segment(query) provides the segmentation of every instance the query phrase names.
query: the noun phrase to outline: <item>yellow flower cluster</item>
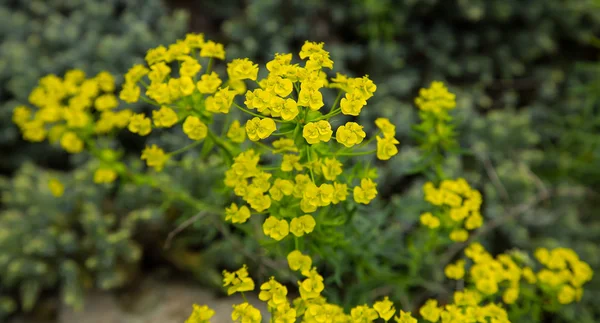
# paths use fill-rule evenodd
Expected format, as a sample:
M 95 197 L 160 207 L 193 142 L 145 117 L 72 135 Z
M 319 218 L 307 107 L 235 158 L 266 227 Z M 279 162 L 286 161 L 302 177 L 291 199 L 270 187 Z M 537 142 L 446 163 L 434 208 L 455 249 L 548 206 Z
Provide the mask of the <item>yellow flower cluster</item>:
M 225 287 L 229 286 L 227 292 L 229 296 L 237 292 L 251 291 L 254 290 L 255 285 L 253 280 L 249 276 L 246 265 L 238 270 L 234 272 L 223 271 L 223 283 Z
M 380 318 L 386 322 L 393 318 L 396 323 L 417 323 L 417 319 L 409 312 L 398 311 L 387 296 L 370 306 L 365 304 L 356 306 L 347 313 L 342 307 L 327 302 L 326 298 L 321 295 L 324 290 L 323 278 L 312 265 L 312 259 L 295 249 L 287 257 L 289 266 L 292 270 L 301 272 L 303 280 L 297 282 L 300 296 L 290 301 L 287 287 L 277 281 L 272 277 L 260 287 L 259 299 L 267 304 L 268 309 L 272 316 L 271 321 L 279 323 L 293 323 L 299 321 L 309 323 L 359 323 L 374 322 Z M 448 323 L 493 322 L 502 323 L 509 322 L 507 312 L 499 305 L 491 303 L 483 304 L 484 299 L 483 294 L 475 290 L 455 291 L 453 302 L 440 308 L 436 300 L 430 299 L 420 308 L 419 313 L 425 321 Z M 260 311 L 247 302 L 233 305 L 232 320 L 236 322 L 259 323 L 262 318 Z M 215 313 L 205 306 L 194 305 L 194 310 L 186 323 L 205 322 Z M 225 272 L 225 281 L 229 281 L 231 273 Z M 248 275 L 243 266 L 244 272 L 243 276 Z M 252 290 L 245 287 L 244 291 Z M 231 285 L 227 282 L 225 286 Z
M 133 113 L 127 109 L 118 110 L 119 102 L 113 93 L 115 89 L 115 82 L 113 76 L 107 72 L 101 72 L 94 77 L 88 79 L 82 70 L 68 70 L 63 78 L 53 75 L 48 75 L 40 79 L 38 86 L 32 90 L 29 96 L 29 101 L 36 109 L 23 105 L 16 107 L 13 112 L 13 121 L 20 129 L 25 140 L 36 142 L 40 142 L 47 139 L 52 143 L 59 143 L 64 150 L 70 153 L 79 153 L 98 135 L 104 135 L 116 130 L 122 129 L 128 126 Z M 99 156 L 101 162 L 100 167 L 95 173 L 93 178 L 96 183 L 112 183 L 117 177 L 114 160 L 104 158 Z M 139 125 L 142 132 L 144 124 Z
M 454 293 L 453 302 L 442 307 L 438 306 L 438 302 L 433 299 L 428 300 L 419 310 L 419 314 L 427 321 L 431 322 L 454 323 L 465 323 L 486 322 L 509 323 L 507 311 L 499 305 L 493 303 L 481 304 L 483 298 L 478 292 L 466 290 L 464 291 L 458 291 Z
M 453 241 L 462 242 L 467 240 L 469 235 L 468 230 L 473 230 L 479 228 L 483 223 L 483 218 L 480 212 L 482 197 L 479 191 L 472 189 L 464 179 L 460 178 L 456 180 L 443 180 L 438 188 L 431 182 L 426 183 L 423 188 L 424 192 L 425 200 L 438 208 L 433 212 L 426 212 L 421 215 L 420 220 L 423 225 L 433 229 L 435 229 L 441 226 L 451 230 L 450 237 Z
M 590 281 L 593 275 L 593 271 L 588 264 L 580 260 L 578 256 L 573 250 L 565 248 L 558 248 L 551 250 L 540 248 L 535 251 L 534 255 L 539 262 L 545 267 L 536 274 L 540 288 L 550 295 L 555 295 L 560 304 L 568 304 L 581 299 L 583 291 L 582 287 L 586 282 Z
M 415 100 L 415 103 L 419 109 L 425 112 L 430 112 L 436 115 L 445 114 L 449 110 L 456 108 L 456 98 L 454 94 L 449 92 L 448 90 L 442 82 L 435 81 L 431 83 L 430 88 L 424 88 L 420 90 L 419 95 Z

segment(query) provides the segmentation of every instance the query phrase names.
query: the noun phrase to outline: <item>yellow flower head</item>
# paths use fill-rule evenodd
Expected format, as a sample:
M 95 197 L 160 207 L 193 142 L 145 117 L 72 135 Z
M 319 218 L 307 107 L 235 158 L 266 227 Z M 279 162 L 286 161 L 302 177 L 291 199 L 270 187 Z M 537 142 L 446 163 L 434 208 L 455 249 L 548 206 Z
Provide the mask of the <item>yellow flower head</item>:
M 227 64 L 227 72 L 229 76 L 230 80 L 242 80 L 246 79 L 255 80 L 257 79 L 258 71 L 259 71 L 258 64 L 255 64 L 247 58 L 241 59 L 235 59 L 231 61 L 231 62 Z
M 309 144 L 316 144 L 320 142 L 327 142 L 330 140 L 332 133 L 331 126 L 329 122 L 325 120 L 321 120 L 316 122 L 311 122 L 305 125 L 303 129 L 303 136 Z
M 388 297 L 386 297 L 382 300 L 374 303 L 373 308 L 376 310 L 380 317 L 386 321 L 390 320 L 393 316 L 395 312 L 395 309 L 392 302 L 390 301 Z
M 206 305 L 198 306 L 200 305 L 194 304 L 193 305 L 193 310 L 191 314 L 187 320 L 183 323 L 209 323 L 209 320 L 215 315 L 215 311 L 211 309 Z
M 231 317 L 234 322 L 249 323 L 260 323 L 262 319 L 261 312 L 245 301 L 244 303 L 237 305 L 232 306 L 234 309 L 232 313 Z
M 217 43 L 212 41 L 208 41 L 203 44 L 203 45 L 200 52 L 200 56 L 203 57 L 210 57 L 219 59 L 224 60 L 225 58 L 225 52 L 223 44 Z
M 95 171 L 94 176 L 94 182 L 99 184 L 104 183 L 111 183 L 115 181 L 117 177 L 117 173 L 113 169 L 109 168 L 100 168 Z
M 273 216 L 269 216 L 263 224 L 263 230 L 264 234 L 278 241 L 279 241 L 286 237 L 289 233 L 289 226 L 288 222 L 284 219 L 279 220 Z
M 223 286 L 228 288 L 227 292 L 229 296 L 237 292 L 241 292 L 250 291 L 254 290 L 255 286 L 254 281 L 249 277 L 246 264 L 243 267 L 236 271 L 232 273 L 225 270 L 223 272 Z
M 225 114 L 229 113 L 230 108 L 233 102 L 236 92 L 229 90 L 229 86 L 224 88 L 220 88 L 214 95 L 207 98 L 206 101 L 206 110 L 210 112 L 217 113 L 221 113 Z
M 290 230 L 295 236 L 300 237 L 313 231 L 316 224 L 314 218 L 310 215 L 304 215 L 297 218 L 292 219 L 290 226 Z
M 431 112 L 435 114 L 438 114 L 448 110 L 454 109 L 456 106 L 456 99 L 454 94 L 450 93 L 442 82 L 432 82 L 430 88 L 425 88 L 420 90 L 419 97 L 415 101 L 416 105 L 422 110 L 427 112 Z
M 255 117 L 247 122 L 245 127 L 248 138 L 252 141 L 257 141 L 261 139 L 264 139 L 270 136 L 276 129 L 276 125 L 274 120 L 270 118 L 262 118 Z
M 161 171 L 167 161 L 168 161 L 169 157 L 162 149 L 155 145 L 145 148 L 142 153 L 141 159 L 146 161 L 146 162 L 149 167 L 153 167 L 157 171 Z
M 78 153 L 82 151 L 84 147 L 84 143 L 74 132 L 68 131 L 63 134 L 60 141 L 61 146 L 68 152 L 73 154 Z
M 202 75 L 200 81 L 197 82 L 197 87 L 200 93 L 207 94 L 211 94 L 216 92 L 219 87 L 222 83 L 222 82 L 217 73 L 213 72 L 209 73 L 211 74 L 206 74 Z
M 336 140 L 340 143 L 347 147 L 351 147 L 357 144 L 360 144 L 366 136 L 362 126 L 354 122 L 347 122 L 346 124 L 339 127 L 336 132 Z
M 151 120 L 148 118 L 143 114 L 135 114 L 130 118 L 128 128 L 130 132 L 136 133 L 142 136 L 144 136 L 148 135 L 151 131 Z
M 306 276 L 312 267 L 312 259 L 307 255 L 303 255 L 299 250 L 294 250 L 288 254 L 287 259 L 290 268 L 295 271 L 301 271 L 302 274 Z
M 158 127 L 168 128 L 171 127 L 178 122 L 179 119 L 176 112 L 172 109 L 163 105 L 159 110 L 152 111 L 154 125 Z
M 52 178 L 54 179 L 50 179 L 48 183 L 48 187 L 52 195 L 56 197 L 61 197 L 64 193 L 64 186 L 58 179 Z
M 227 137 L 232 141 L 236 143 L 241 143 L 245 141 L 246 135 L 245 128 L 241 126 L 240 122 L 238 120 L 234 120 L 230 126 L 230 127 L 227 133 Z
M 372 180 L 364 177 L 361 181 L 361 185 L 354 187 L 353 193 L 354 199 L 357 203 L 365 204 L 369 204 L 377 195 L 376 184 Z
M 190 139 L 198 141 L 203 139 L 207 137 L 208 132 L 208 128 L 206 124 L 201 121 L 198 117 L 194 116 L 188 116 L 183 124 L 183 131 Z

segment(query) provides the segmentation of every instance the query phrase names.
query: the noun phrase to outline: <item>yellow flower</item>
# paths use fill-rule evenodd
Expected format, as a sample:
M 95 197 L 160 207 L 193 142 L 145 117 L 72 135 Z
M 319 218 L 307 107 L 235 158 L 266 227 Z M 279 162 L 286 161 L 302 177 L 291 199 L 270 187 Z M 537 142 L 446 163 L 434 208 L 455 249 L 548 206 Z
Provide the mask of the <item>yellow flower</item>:
M 353 92 L 349 93 L 346 93 L 345 97 L 341 99 L 340 103 L 340 107 L 343 114 L 347 115 L 358 116 L 363 108 L 366 104 L 366 102 L 360 94 Z
M 245 128 L 241 126 L 239 121 L 238 120 L 234 120 L 231 125 L 227 133 L 227 137 L 232 141 L 236 143 L 241 143 L 245 141 L 246 135 Z
M 107 168 L 100 168 L 95 171 L 94 176 L 94 182 L 99 184 L 102 183 L 111 183 L 115 181 L 117 176 L 117 174 L 113 169 Z
M 225 270 L 223 272 L 223 286 L 228 288 L 227 292 L 229 296 L 237 292 L 252 291 L 255 287 L 254 281 L 249 277 L 246 264 L 243 267 L 236 271 L 232 273 Z
M 269 281 L 264 283 L 260 287 L 261 291 L 258 296 L 261 301 L 268 302 L 269 307 L 276 308 L 288 302 L 287 297 L 287 288 L 283 285 L 275 280 L 272 276 Z
M 133 85 L 138 82 L 141 78 L 149 73 L 149 69 L 148 69 L 143 65 L 139 64 L 135 64 L 132 68 L 131 67 L 125 75 L 126 84 Z
M 451 264 L 447 265 L 444 271 L 446 276 L 447 277 L 451 279 L 458 280 L 462 279 L 464 277 L 465 271 L 464 267 L 465 263 L 464 260 L 458 260 L 455 264 Z
M 310 215 L 304 215 L 297 218 L 292 219 L 290 226 L 290 230 L 295 236 L 300 237 L 313 231 L 316 224 L 314 218 Z
M 299 162 L 300 158 L 301 157 L 297 155 L 288 154 L 284 155 L 283 154 L 283 159 L 281 165 L 281 170 L 285 172 L 289 172 L 294 170 L 301 171 L 303 167 L 302 166 Z
M 252 141 L 257 141 L 261 139 L 264 139 L 270 136 L 276 129 L 276 125 L 274 120 L 270 118 L 266 118 L 260 119 L 262 118 L 255 117 L 247 122 L 245 127 L 248 138 Z
M 382 138 L 378 136 L 376 137 L 377 143 L 377 158 L 381 160 L 388 160 L 395 155 L 399 152 L 395 144 L 399 144 L 399 141 L 392 137 L 386 137 Z
M 305 125 L 303 131 L 303 136 L 309 144 L 316 144 L 320 142 L 327 142 L 330 140 L 332 133 L 331 126 L 329 122 L 325 120 L 321 120 L 316 122 L 310 122 Z
M 376 185 L 372 180 L 364 177 L 361 181 L 361 185 L 354 187 L 353 194 L 355 202 L 364 204 L 368 204 L 375 198 L 377 194 Z
M 343 172 L 342 168 L 343 164 L 336 159 L 334 158 L 326 158 L 324 162 L 324 163 L 321 164 L 321 170 L 325 179 L 332 181 L 336 179 L 338 175 L 339 175 Z
M 118 101 L 116 97 L 112 94 L 105 94 L 100 96 L 95 100 L 94 104 L 95 108 L 99 111 L 104 111 L 116 108 L 118 105 Z
M 198 141 L 203 139 L 207 136 L 208 132 L 208 128 L 198 117 L 194 116 L 188 116 L 183 124 L 183 131 L 190 139 Z
M 288 196 L 292 194 L 294 189 L 294 185 L 292 181 L 283 179 L 277 178 L 274 183 L 269 192 L 270 195 L 273 200 L 277 201 L 281 200 L 284 196 Z M 293 226 L 293 222 L 292 220 L 292 224 Z
M 185 38 L 184 41 L 189 48 L 202 48 L 202 47 L 205 43 L 204 36 L 202 33 L 188 33 Z
M 474 212 L 469 216 L 465 222 L 465 228 L 469 230 L 473 230 L 482 226 L 483 224 L 483 219 L 482 215 L 478 212 Z
M 161 45 L 157 47 L 152 49 L 149 49 L 146 54 L 145 59 L 149 66 L 150 66 L 156 63 L 163 61 L 167 58 L 167 50 L 168 49 Z
M 463 229 L 454 229 L 450 234 L 450 239 L 457 242 L 463 242 L 467 240 L 469 235 L 467 231 Z
M 200 71 L 202 66 L 199 64 L 197 60 L 191 57 L 187 56 L 186 57 L 186 58 L 181 65 L 180 70 L 180 76 L 183 77 L 188 77 L 193 78 Z
M 295 271 L 299 271 L 304 274 L 309 272 L 312 266 L 312 259 L 307 255 L 303 255 L 299 250 L 294 250 L 288 254 L 287 258 L 288 264 L 291 269 Z
M 168 65 L 163 62 L 161 62 L 151 66 L 148 76 L 152 84 L 162 83 L 166 77 L 170 74 L 171 70 L 171 69 Z
M 381 130 L 384 135 L 384 137 L 394 137 L 396 132 L 396 127 L 386 118 L 377 118 L 375 121 L 376 126 Z
M 218 90 L 214 95 L 207 98 L 205 103 L 206 105 L 206 110 L 210 112 L 217 113 L 221 113 L 225 114 L 229 113 L 230 108 L 233 102 L 236 92 L 229 90 L 229 86 Z
M 421 223 L 429 228 L 434 229 L 440 226 L 440 219 L 434 216 L 429 212 L 427 212 L 422 214 L 421 213 L 420 220 Z
M 149 147 L 147 146 L 143 151 L 141 157 L 142 160 L 146 160 L 146 162 L 149 167 L 153 167 L 157 171 L 161 171 L 169 158 L 169 157 L 162 149 L 155 145 Z
M 193 304 L 193 310 L 191 314 L 187 320 L 183 323 L 209 323 L 209 320 L 215 315 L 215 311 L 209 308 L 208 306 L 204 305 L 200 306 L 196 304 Z
M 206 74 L 202 75 L 200 81 L 197 82 L 197 87 L 200 93 L 206 94 L 210 94 L 216 92 L 216 91 L 221 84 L 222 82 L 217 73 L 213 72 L 210 73 L 212 74 Z
M 64 185 L 57 179 L 52 178 L 54 179 L 50 179 L 48 183 L 48 187 L 52 195 L 56 197 L 61 197 L 64 193 Z
M 151 120 L 148 118 L 143 114 L 135 114 L 130 118 L 128 128 L 130 132 L 136 133 L 142 136 L 144 136 L 148 135 L 151 131 Z
M 395 313 L 395 309 L 392 302 L 390 301 L 388 297 L 386 297 L 382 300 L 374 303 L 373 308 L 376 310 L 380 317 L 386 321 L 390 320 L 394 314 Z
M 224 47 L 222 44 L 211 41 L 206 41 L 208 42 L 205 42 L 201 49 L 200 54 L 201 57 L 210 57 L 217 58 L 223 60 L 225 59 L 225 52 Z
M 73 154 L 78 153 L 82 151 L 84 147 L 84 142 L 73 132 L 68 131 L 62 135 L 60 142 L 61 146 L 68 152 Z
M 353 78 L 348 81 L 350 88 L 361 97 L 365 100 L 367 100 L 372 97 L 377 88 L 373 81 L 369 79 L 368 75 L 358 78 Z
M 425 304 L 425 305 L 420 308 L 419 313 L 425 320 L 432 322 L 437 322 L 439 319 L 442 309 L 438 308 L 437 305 L 437 301 L 435 300 L 429 299 Z
M 319 297 L 321 292 L 324 290 L 323 277 L 317 273 L 315 267 L 311 271 L 306 273 L 307 278 L 303 281 L 299 283 L 299 290 L 301 298 L 305 300 L 313 299 Z
M 334 189 L 332 200 L 332 204 L 337 204 L 342 201 L 345 201 L 347 197 L 348 193 L 348 189 L 347 184 L 341 184 L 336 182 L 335 181 L 333 185 Z
M 26 106 L 22 105 L 21 106 L 17 106 L 13 111 L 12 121 L 16 124 L 16 125 L 21 126 L 27 122 L 28 121 L 29 121 L 32 115 L 31 109 Z
M 365 305 L 361 305 L 363 306 L 357 306 L 352 309 L 350 314 L 351 316 L 352 322 L 372 322 L 378 318 L 378 315 L 376 310 L 372 309 Z
M 504 303 L 507 304 L 513 304 L 517 299 L 519 294 L 519 290 L 518 287 L 511 287 L 507 289 L 506 289 L 503 294 L 502 297 Z
M 247 58 L 238 59 L 233 60 L 227 64 L 227 72 L 231 80 L 242 80 L 246 79 L 255 80 L 257 79 L 258 71 L 259 71 L 258 64 L 255 64 Z
M 430 87 L 428 88 L 421 89 L 419 93 L 419 97 L 414 100 L 419 109 L 427 112 L 431 112 L 435 114 L 439 114 L 443 111 L 450 110 L 456 107 L 456 102 L 455 95 L 449 92 L 448 90 L 442 82 L 432 82 Z
M 281 114 L 281 118 L 286 121 L 290 121 L 294 119 L 299 113 L 299 112 L 296 101 L 292 100 L 294 99 L 286 99 L 280 113 Z
M 152 111 L 154 123 L 154 126 L 167 128 L 171 127 L 178 122 L 178 118 L 177 114 L 174 110 L 170 108 L 165 106 L 161 106 L 161 107 L 157 112 L 156 110 Z
M 270 75 L 267 80 L 266 89 L 275 92 L 278 96 L 283 97 L 287 97 L 293 90 L 293 84 L 291 80 L 274 75 Z
M 134 103 L 138 101 L 140 96 L 140 92 L 141 90 L 139 86 L 138 86 L 134 83 L 125 83 L 123 86 L 122 90 L 120 93 L 120 99 L 128 103 Z
M 263 230 L 264 234 L 278 241 L 279 241 L 286 237 L 289 233 L 289 226 L 288 222 L 284 219 L 279 220 L 273 216 L 269 216 L 263 224 Z
M 400 311 L 400 315 L 399 317 L 397 316 L 394 318 L 397 323 L 417 323 L 418 321 L 413 316 L 412 318 L 411 312 L 405 312 L 401 310 Z
M 33 142 L 41 142 L 46 138 L 47 132 L 44 127 L 43 122 L 37 120 L 33 120 L 25 123 L 21 126 L 21 130 L 23 134 L 23 139 Z
M 339 127 L 336 132 L 336 140 L 340 143 L 347 147 L 351 147 L 357 144 L 360 144 L 366 136 L 366 134 L 363 130 L 363 127 L 358 124 L 354 122 L 347 122 L 346 124 Z
M 226 209 L 225 213 L 226 217 L 225 219 L 226 221 L 230 221 L 233 223 L 244 223 L 249 219 L 251 214 L 249 209 L 245 205 L 240 208 L 234 203 L 232 203 L 230 207 Z
M 308 107 L 312 110 L 315 111 L 319 110 L 324 104 L 323 101 L 323 97 L 321 93 L 318 89 L 301 89 L 299 95 L 298 101 L 298 105 Z
M 234 309 L 232 313 L 231 317 L 234 322 L 249 323 L 260 323 L 262 319 L 261 312 L 245 301 L 244 303 L 237 305 L 232 306 Z

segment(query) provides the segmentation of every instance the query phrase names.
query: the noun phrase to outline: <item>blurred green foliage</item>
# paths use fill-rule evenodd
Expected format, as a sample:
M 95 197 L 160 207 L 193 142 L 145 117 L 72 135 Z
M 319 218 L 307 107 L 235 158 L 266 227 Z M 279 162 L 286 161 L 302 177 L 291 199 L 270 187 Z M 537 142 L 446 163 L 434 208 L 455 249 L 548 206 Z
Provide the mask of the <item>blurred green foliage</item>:
M 66 156 L 46 145 L 28 145 L 24 144 L 16 127 L 11 124 L 12 109 L 18 104 L 26 103 L 30 92 L 36 85 L 40 77 L 50 73 L 61 74 L 69 69 L 78 68 L 93 76 L 103 70 L 122 75 L 133 63 L 141 60 L 147 48 L 172 41 L 183 35 L 187 27 L 188 16 L 185 11 L 176 11 L 171 14 L 160 0 L 34 0 L 30 1 L 2 0 L 0 6 L 0 82 L 0 140 L 0 173 L 10 173 L 26 160 L 34 160 L 53 167 L 65 168 Z

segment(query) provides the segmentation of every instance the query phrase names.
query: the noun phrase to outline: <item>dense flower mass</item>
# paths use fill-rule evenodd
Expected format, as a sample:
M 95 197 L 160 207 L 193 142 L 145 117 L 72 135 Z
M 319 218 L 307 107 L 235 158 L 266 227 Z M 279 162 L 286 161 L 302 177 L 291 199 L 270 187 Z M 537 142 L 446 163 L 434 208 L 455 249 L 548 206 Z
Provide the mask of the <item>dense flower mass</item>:
M 432 229 L 438 229 L 441 224 L 443 229 L 451 231 L 449 235 L 451 240 L 459 242 L 466 241 L 469 236 L 468 232 L 479 228 L 483 223 L 483 218 L 480 212 L 482 197 L 480 192 L 471 188 L 464 179 L 460 178 L 456 180 L 443 180 L 437 189 L 432 182 L 426 183 L 423 188 L 426 201 L 436 208 L 430 212 L 423 213 L 420 219 L 422 224 Z

